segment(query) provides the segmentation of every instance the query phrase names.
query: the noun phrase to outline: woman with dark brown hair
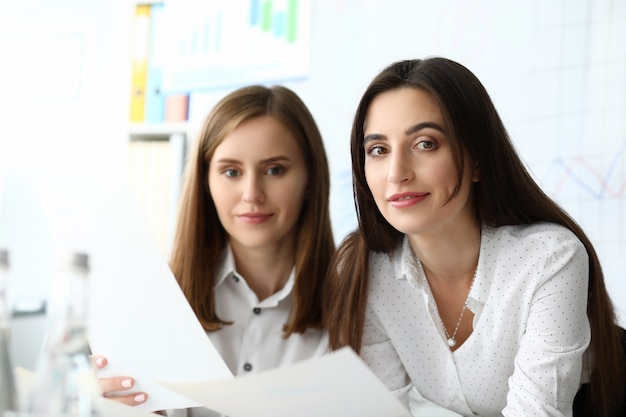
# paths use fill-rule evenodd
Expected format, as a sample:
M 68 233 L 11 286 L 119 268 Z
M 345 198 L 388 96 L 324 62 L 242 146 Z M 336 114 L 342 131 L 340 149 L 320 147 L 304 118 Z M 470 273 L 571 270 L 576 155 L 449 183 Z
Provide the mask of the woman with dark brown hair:
M 354 189 L 359 228 L 343 241 L 331 265 L 324 302 L 332 350 L 351 345 L 389 387 L 405 400 L 410 389 L 423 398 L 462 415 L 499 416 L 571 416 L 575 396 L 583 383 L 589 383 L 590 395 L 577 400 L 576 415 L 586 408 L 596 416 L 614 416 L 622 403 L 624 390 L 624 365 L 614 311 L 604 283 L 602 270 L 594 248 L 580 226 L 539 187 L 523 165 L 485 88 L 467 68 L 451 60 L 438 57 L 394 62 L 375 77 L 364 93 L 356 111 L 351 138 Z
M 206 119 L 188 163 L 170 265 L 173 272 L 196 315 L 213 343 L 234 375 L 242 375 L 287 365 L 326 353 L 328 349 L 327 335 L 322 326 L 321 294 L 325 276 L 334 248 L 329 209 L 329 168 L 321 134 L 307 107 L 293 91 L 281 86 L 250 86 L 235 90 L 218 102 Z M 132 392 L 132 378 L 117 377 L 100 381 L 106 396 L 116 394 L 119 401 L 134 405 L 147 401 L 147 394 Z M 196 417 L 215 415 L 211 410 L 195 408 L 186 410 L 184 415 Z M 180 415 L 179 409 L 171 414 Z

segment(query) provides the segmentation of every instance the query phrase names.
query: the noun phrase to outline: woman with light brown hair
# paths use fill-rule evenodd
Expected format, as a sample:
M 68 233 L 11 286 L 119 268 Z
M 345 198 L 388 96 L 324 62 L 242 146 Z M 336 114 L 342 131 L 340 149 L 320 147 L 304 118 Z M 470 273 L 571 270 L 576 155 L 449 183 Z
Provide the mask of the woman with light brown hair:
M 242 375 L 287 365 L 326 353 L 328 349 L 326 333 L 322 327 L 321 294 L 327 267 L 335 249 L 329 211 L 329 168 L 321 135 L 309 110 L 294 92 L 282 86 L 249 86 L 234 91 L 217 103 L 205 121 L 188 163 L 170 265 L 173 272 L 196 315 L 213 343 L 234 375 Z M 118 400 L 133 405 L 147 401 L 147 394 L 132 392 L 132 378 L 118 377 L 100 381 L 106 395 L 116 394 Z M 172 414 L 197 417 L 215 415 L 211 410 L 196 408 L 176 411 Z
M 541 190 L 523 165 L 485 88 L 467 68 L 443 57 L 394 62 L 375 77 L 363 95 L 357 109 L 351 135 L 353 181 L 359 227 L 342 242 L 330 269 L 324 301 L 331 349 L 352 346 L 384 382 L 404 400 L 411 388 L 417 395 L 463 416 L 572 416 L 575 397 L 581 386 L 587 387 L 576 400 L 574 415 L 617 416 L 624 399 L 624 362 L 614 310 L 605 286 L 601 265 L 592 244 L 579 225 Z

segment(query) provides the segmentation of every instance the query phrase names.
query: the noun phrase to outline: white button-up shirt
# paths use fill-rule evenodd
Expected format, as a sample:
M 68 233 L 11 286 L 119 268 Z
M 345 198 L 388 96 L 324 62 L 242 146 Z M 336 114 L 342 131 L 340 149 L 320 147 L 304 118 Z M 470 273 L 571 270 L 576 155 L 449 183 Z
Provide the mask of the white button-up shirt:
M 412 382 L 419 395 L 436 404 L 465 416 L 571 416 L 573 399 L 581 383 L 583 356 L 590 341 L 590 328 L 586 313 L 588 280 L 588 257 L 583 245 L 571 231 L 558 225 L 544 223 L 527 226 L 484 227 L 475 282 L 469 295 L 468 307 L 474 315 L 472 335 L 455 351 L 450 351 L 437 309 L 421 267 L 406 238 L 400 248 L 390 255 L 370 253 L 370 284 L 362 356 L 378 376 L 406 403 L 406 393 Z
M 292 306 L 293 288 L 295 281 L 295 267 L 285 285 L 280 291 L 261 301 L 246 283 L 245 279 L 236 272 L 232 252 L 228 247 L 224 262 L 215 277 L 215 299 L 217 315 L 223 320 L 234 322 L 215 332 L 208 332 L 209 337 L 229 368 L 235 376 L 259 372 L 292 364 L 307 359 L 320 356 L 328 352 L 328 344 L 327 333 L 319 329 L 309 329 L 303 334 L 293 334 L 283 339 L 283 326 L 288 320 Z M 184 415 L 196 417 L 215 416 L 220 415 L 202 407 L 186 410 L 169 411 L 168 416 L 179 416 Z

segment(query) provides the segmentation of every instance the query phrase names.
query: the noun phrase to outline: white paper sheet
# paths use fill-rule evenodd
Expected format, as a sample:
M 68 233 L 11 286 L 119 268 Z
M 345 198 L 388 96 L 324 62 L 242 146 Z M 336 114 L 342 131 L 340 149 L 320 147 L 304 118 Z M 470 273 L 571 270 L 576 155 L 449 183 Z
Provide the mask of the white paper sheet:
M 322 357 L 308 360 L 291 366 L 223 381 L 210 381 L 195 383 L 178 383 L 164 382 L 163 385 L 210 408 L 232 417 L 345 417 L 349 416 L 370 417 L 411 417 L 410 413 L 395 397 L 351 349 L 345 348 Z
M 93 352 L 105 355 L 110 362 L 101 376 L 133 376 L 137 382 L 135 389 L 147 392 L 150 400 L 141 407 L 122 407 L 109 400 L 103 402 L 103 415 L 114 417 L 140 415 L 153 410 L 184 408 L 203 405 L 234 417 L 336 417 L 356 416 L 363 417 L 407 417 L 411 416 L 358 357 L 349 349 L 287 367 L 242 377 L 234 378 L 201 327 L 143 221 L 128 189 L 108 183 L 97 183 L 74 178 L 71 186 L 65 181 L 50 181 L 45 190 L 37 190 L 54 238 L 55 248 L 76 248 L 87 251 L 90 255 L 92 291 L 90 333 L 90 342 Z
M 83 226 L 93 229 L 88 235 L 92 236 L 90 253 L 92 292 L 90 331 L 90 343 L 93 353 L 105 355 L 109 363 L 99 376 L 131 376 L 137 381 L 133 391 L 145 391 L 150 399 L 138 409 L 149 411 L 196 406 L 194 402 L 159 385 L 155 381 L 167 380 L 181 382 L 233 378 L 231 373 L 202 328 L 148 230 L 129 192 L 121 187 L 98 189 L 98 195 L 92 195 L 87 210 L 90 219 Z

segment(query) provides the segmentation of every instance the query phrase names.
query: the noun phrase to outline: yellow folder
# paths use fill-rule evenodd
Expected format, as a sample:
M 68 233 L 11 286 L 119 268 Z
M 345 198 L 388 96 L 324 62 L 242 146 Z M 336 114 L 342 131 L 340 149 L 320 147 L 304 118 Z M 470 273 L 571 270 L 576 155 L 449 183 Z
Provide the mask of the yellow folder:
M 150 5 L 141 4 L 136 6 L 133 24 L 132 70 L 131 89 L 130 118 L 130 122 L 143 122 L 145 118 L 146 88 L 148 63 L 149 38 L 150 34 L 149 28 L 150 22 Z

